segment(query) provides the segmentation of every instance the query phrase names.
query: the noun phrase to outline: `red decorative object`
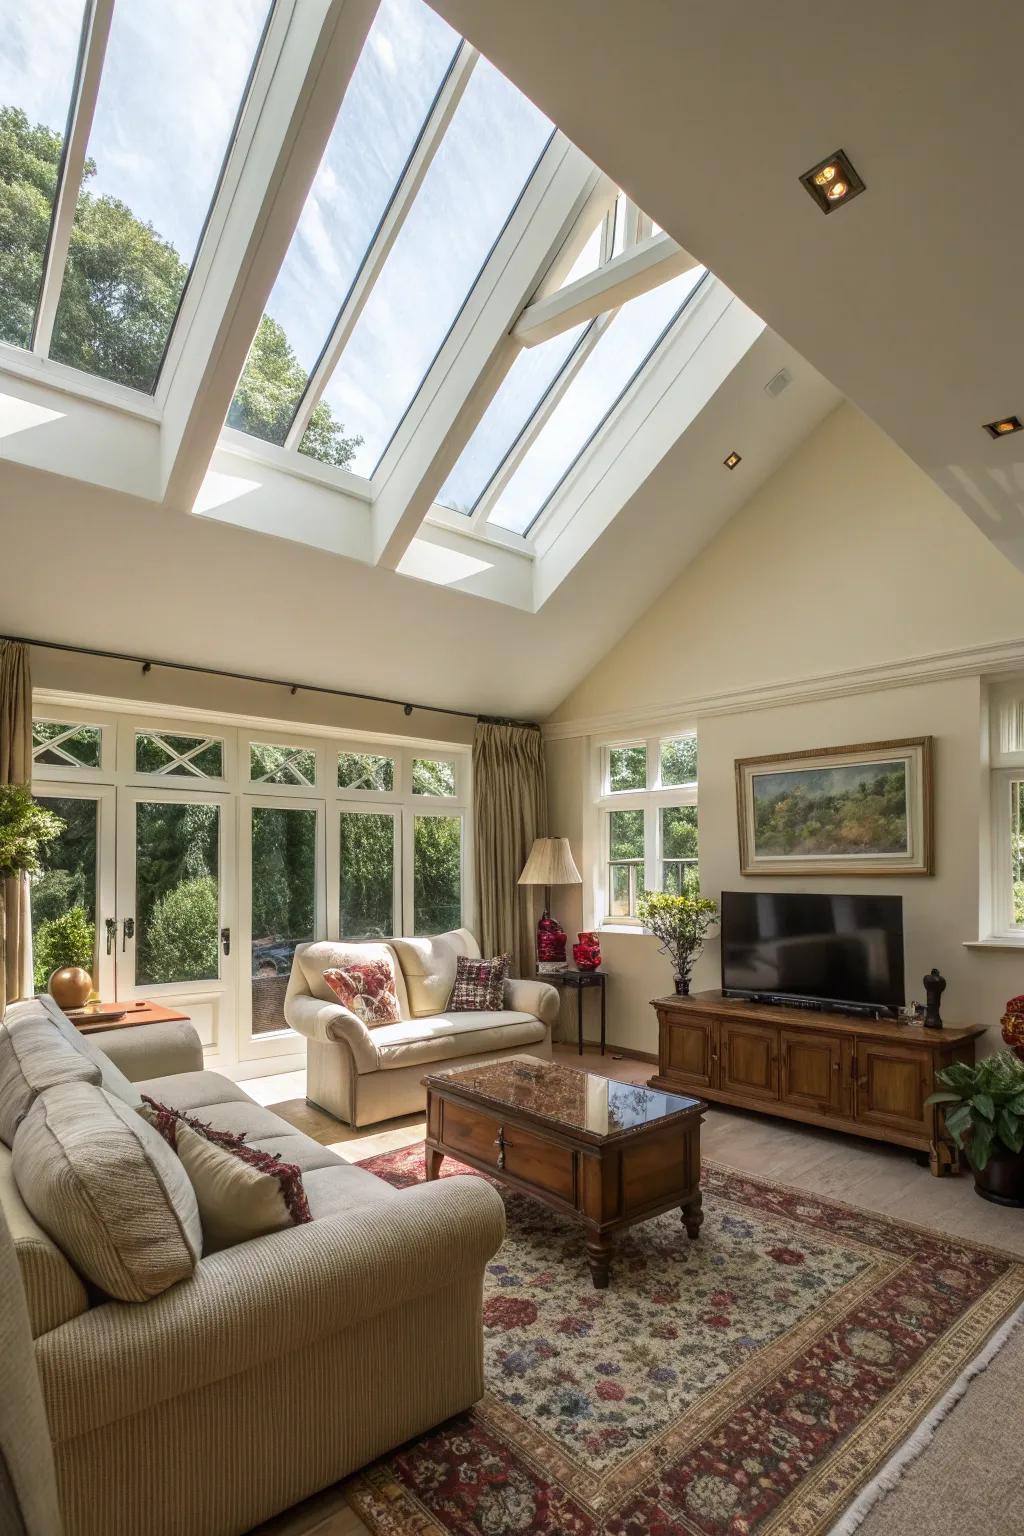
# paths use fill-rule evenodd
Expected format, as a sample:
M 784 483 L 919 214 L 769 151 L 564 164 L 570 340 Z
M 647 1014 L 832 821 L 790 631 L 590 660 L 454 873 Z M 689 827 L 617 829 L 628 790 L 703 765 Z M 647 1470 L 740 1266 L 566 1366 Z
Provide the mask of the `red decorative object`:
M 1024 1060 L 1024 993 L 1009 1000 L 1001 1023 L 1003 1040 L 1013 1050 L 1018 1057 Z
M 599 968 L 601 961 L 601 954 L 600 945 L 597 933 L 584 931 L 578 934 L 578 941 L 573 946 L 573 958 L 577 968 L 582 971 L 593 971 Z
M 537 938 L 537 957 L 539 963 L 565 963 L 566 955 L 567 935 L 558 922 L 546 911 L 538 923 Z

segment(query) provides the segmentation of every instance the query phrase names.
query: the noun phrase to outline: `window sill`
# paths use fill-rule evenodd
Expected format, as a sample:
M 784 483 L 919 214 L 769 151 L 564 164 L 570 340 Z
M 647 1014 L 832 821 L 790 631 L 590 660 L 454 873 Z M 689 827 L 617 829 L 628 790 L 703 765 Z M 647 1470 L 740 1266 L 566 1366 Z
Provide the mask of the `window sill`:
M 1012 951 L 1024 950 L 1024 933 L 1020 937 L 1012 936 L 993 936 L 975 941 L 963 941 L 963 947 L 971 949 L 990 949 Z
M 603 934 L 646 936 L 651 937 L 640 924 L 614 923 L 605 922 L 600 925 L 598 931 Z

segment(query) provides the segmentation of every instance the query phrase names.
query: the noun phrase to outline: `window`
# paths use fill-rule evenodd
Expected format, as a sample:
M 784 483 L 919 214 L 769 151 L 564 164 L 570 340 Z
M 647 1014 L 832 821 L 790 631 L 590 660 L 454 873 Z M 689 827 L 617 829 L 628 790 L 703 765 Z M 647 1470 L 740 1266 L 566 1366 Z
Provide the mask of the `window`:
M 254 742 L 250 746 L 250 782 L 263 784 L 312 786 L 316 785 L 316 752 L 305 748 Z
M 456 776 L 454 760 L 448 759 L 436 759 L 415 757 L 412 763 L 412 786 L 414 795 L 427 795 L 447 798 L 454 797 L 456 793 Z
M 413 844 L 413 918 L 415 935 L 425 935 L 445 932 L 462 926 L 462 816 L 440 814 L 421 814 L 414 817 Z
M 394 792 L 395 782 L 393 758 L 369 753 L 356 753 L 342 752 L 338 759 L 338 788 L 383 793 Z
M 31 879 L 31 907 L 34 986 L 37 992 L 45 991 L 51 971 L 66 963 L 68 935 L 83 934 L 83 949 L 89 944 L 95 957 L 97 897 L 98 802 L 94 798 L 37 795 L 37 802 L 60 817 L 65 826 L 55 841 L 41 850 L 41 870 Z M 78 959 L 95 976 L 94 967 L 82 952 Z
M 143 391 L 152 392 L 231 142 L 269 11 L 268 0 L 234 0 L 214 7 L 181 0 L 154 6 L 146 0 L 117 0 L 113 13 L 50 350 L 52 357 L 77 368 Z
M 395 932 L 395 905 L 398 852 L 396 841 L 396 814 L 342 810 L 340 816 L 339 937 L 346 939 L 379 939 Z
M 32 751 L 33 763 L 73 771 L 80 768 L 99 768 L 101 764 L 102 732 L 100 728 L 73 723 L 33 720 L 32 737 Z
M 992 818 L 991 841 L 992 884 L 991 919 L 987 926 L 992 937 L 1010 938 L 1024 942 L 1024 681 L 994 689 L 990 698 L 991 741 L 990 754 L 992 765 L 990 801 Z
M 601 789 L 598 804 L 603 850 L 601 888 L 598 894 L 598 920 L 635 923 L 638 896 L 651 888 L 678 894 L 695 894 L 699 890 L 697 806 L 697 740 L 693 734 L 609 744 L 601 752 Z
M 166 776 L 220 779 L 224 774 L 224 746 L 221 740 L 211 737 L 199 737 L 153 732 L 137 732 L 135 738 L 135 768 L 138 773 Z

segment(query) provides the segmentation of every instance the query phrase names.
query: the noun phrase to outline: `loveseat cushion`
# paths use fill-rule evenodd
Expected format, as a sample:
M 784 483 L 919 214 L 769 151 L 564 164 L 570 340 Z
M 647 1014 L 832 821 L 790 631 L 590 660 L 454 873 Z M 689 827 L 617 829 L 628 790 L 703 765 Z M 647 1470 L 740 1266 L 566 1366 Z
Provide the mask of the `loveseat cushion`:
M 18 1190 L 29 1211 L 80 1273 L 108 1295 L 123 1301 L 147 1301 L 192 1274 L 203 1247 L 197 1201 L 183 1166 L 157 1131 L 129 1106 L 100 1087 L 78 1081 L 51 1086 L 37 1097 L 15 1136 L 13 1167 Z
M 324 980 L 324 971 L 331 969 L 339 969 L 373 960 L 385 960 L 393 966 L 395 974 L 395 987 L 401 1018 L 409 1018 L 410 1008 L 405 979 L 392 944 L 380 942 L 352 943 L 325 940 L 298 946 L 294 957 L 292 980 L 289 987 L 290 992 L 296 983 L 295 967 L 299 968 L 308 994 L 322 1001 L 337 1004 L 339 999 Z
M 12 1240 L 27 1304 L 32 1335 L 36 1338 L 85 1312 L 89 1305 L 87 1293 L 79 1276 L 61 1251 L 33 1217 L 18 1192 L 14 1177 L 12 1153 L 5 1147 L 0 1147 L 0 1213 Z
M 444 934 L 426 937 L 396 937 L 390 941 L 398 957 L 408 993 L 409 1010 L 414 1018 L 441 1013 L 447 1007 L 455 981 L 458 957 L 462 955 L 478 959 L 481 951 L 477 942 L 468 929 L 459 929 Z
M 509 1010 L 494 1012 L 470 1012 L 444 1013 L 380 1028 L 375 1033 L 381 1069 L 397 1068 L 526 1047 L 546 1039 L 548 1027 L 533 1015 Z

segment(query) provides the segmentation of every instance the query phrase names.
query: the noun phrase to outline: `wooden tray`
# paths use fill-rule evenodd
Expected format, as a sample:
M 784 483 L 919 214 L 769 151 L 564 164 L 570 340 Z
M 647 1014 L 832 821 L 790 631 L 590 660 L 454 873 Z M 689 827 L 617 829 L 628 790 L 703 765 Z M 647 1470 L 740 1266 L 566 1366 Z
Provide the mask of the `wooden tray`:
M 81 1008 L 67 1011 L 67 1017 L 76 1023 L 109 1022 L 118 1021 L 124 1018 L 129 1010 L 125 1007 L 112 1008 L 94 1007 L 87 1006 Z

